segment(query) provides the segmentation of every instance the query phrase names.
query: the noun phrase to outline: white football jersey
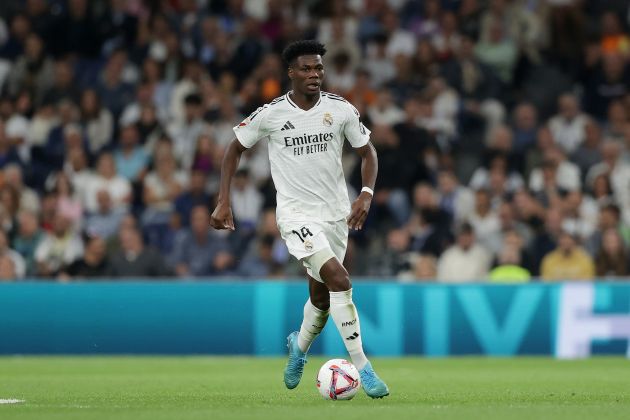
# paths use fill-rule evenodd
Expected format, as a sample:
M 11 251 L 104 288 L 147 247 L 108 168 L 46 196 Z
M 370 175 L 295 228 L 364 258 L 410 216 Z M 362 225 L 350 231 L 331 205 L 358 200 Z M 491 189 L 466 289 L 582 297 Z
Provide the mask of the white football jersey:
M 301 109 L 290 98 L 288 93 L 259 108 L 234 129 L 236 137 L 244 147 L 250 148 L 262 139 L 267 139 L 272 178 L 277 191 L 277 220 L 306 220 L 313 218 L 324 221 L 336 221 L 347 217 L 350 211 L 350 204 L 341 162 L 343 142 L 346 138 L 355 149 L 368 144 L 370 132 L 360 121 L 360 115 L 354 106 L 338 95 L 322 92 L 316 105 L 308 110 Z

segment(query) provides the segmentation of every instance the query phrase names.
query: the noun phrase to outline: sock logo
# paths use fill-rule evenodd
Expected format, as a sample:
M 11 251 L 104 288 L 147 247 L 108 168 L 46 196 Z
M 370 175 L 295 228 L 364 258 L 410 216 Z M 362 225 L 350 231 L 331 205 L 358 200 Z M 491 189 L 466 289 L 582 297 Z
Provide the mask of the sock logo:
M 357 320 L 356 318 L 351 321 L 345 322 L 342 323 L 342 327 L 351 326 L 355 324 L 356 324 Z
M 346 340 L 354 340 L 359 337 L 359 334 L 356 332 L 354 332 L 351 336 L 347 337 L 346 336 Z

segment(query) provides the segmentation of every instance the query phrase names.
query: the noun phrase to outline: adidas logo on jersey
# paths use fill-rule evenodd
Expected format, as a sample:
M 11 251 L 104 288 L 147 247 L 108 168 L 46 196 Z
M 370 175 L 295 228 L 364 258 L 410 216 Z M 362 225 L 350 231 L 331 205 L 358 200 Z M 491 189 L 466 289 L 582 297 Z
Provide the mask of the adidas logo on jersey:
M 289 121 L 288 120 L 282 128 L 281 131 L 292 129 L 295 129 L 294 125 Z

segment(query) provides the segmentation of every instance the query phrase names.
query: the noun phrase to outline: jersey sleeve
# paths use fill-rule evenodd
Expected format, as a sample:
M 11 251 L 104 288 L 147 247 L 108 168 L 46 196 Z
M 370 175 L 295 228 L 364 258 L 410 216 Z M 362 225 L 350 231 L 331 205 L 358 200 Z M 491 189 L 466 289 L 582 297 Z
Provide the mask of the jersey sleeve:
M 247 148 L 253 147 L 261 138 L 266 137 L 269 133 L 268 129 L 265 123 L 268 111 L 268 105 L 265 105 L 260 107 L 238 125 L 232 128 L 236 136 L 236 137 L 243 146 Z
M 346 121 L 344 127 L 344 135 L 353 148 L 358 148 L 366 145 L 369 141 L 371 131 L 366 128 L 360 120 L 360 115 L 357 109 L 352 105 L 348 103 Z

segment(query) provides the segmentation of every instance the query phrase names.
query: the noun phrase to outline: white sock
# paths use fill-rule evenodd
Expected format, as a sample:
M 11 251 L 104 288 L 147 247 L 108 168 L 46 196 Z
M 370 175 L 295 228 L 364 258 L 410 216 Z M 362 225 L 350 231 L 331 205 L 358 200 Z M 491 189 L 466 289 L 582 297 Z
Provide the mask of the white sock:
M 368 361 L 363 351 L 359 317 L 355 306 L 352 300 L 352 288 L 351 290 L 340 292 L 330 292 L 330 313 L 335 323 L 353 363 L 359 370 L 363 368 Z
M 329 315 L 329 311 L 323 311 L 313 305 L 309 298 L 304 307 L 304 316 L 298 337 L 298 347 L 305 353 L 308 351 L 312 343 L 322 330 L 326 323 Z

